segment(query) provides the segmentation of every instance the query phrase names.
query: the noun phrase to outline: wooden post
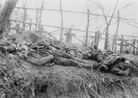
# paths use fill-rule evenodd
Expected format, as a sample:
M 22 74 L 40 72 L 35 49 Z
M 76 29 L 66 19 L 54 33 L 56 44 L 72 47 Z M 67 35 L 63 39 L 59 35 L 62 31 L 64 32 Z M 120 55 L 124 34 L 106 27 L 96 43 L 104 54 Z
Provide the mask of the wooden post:
M 18 32 L 18 34 L 22 33 L 20 31 L 20 27 L 19 22 L 17 25 L 16 23 L 15 29 L 16 31 L 16 35 Z
M 94 44 L 98 49 L 99 39 L 100 35 L 100 31 L 98 30 L 99 31 L 95 32 L 95 37 Z
M 0 38 L 2 38 L 3 34 L 4 31 L 8 21 L 12 13 L 14 8 L 16 5 L 18 1 L 19 0 L 7 0 L 3 8 L 1 13 L 0 14 Z
M 40 30 L 42 33 L 43 29 L 43 25 L 40 25 Z
M 26 9 L 26 0 L 25 1 L 21 3 L 23 3 L 23 21 L 26 21 L 27 13 L 25 7 Z M 26 24 L 27 23 L 22 22 L 23 26 L 23 32 L 25 30 Z
M 108 48 L 108 38 L 109 32 L 108 28 L 109 30 L 109 25 L 107 25 L 105 36 L 105 38 L 104 49 L 107 50 Z
M 116 30 L 115 37 L 115 41 L 114 39 L 115 43 L 115 54 L 117 51 L 117 36 L 119 28 L 120 21 L 119 16 L 119 10 L 118 12 L 118 21 Z M 122 53 L 122 50 L 121 51 Z
M 117 37 L 119 38 L 119 39 L 127 44 L 132 46 L 133 47 L 138 50 L 138 48 L 134 46 L 134 45 L 129 43 L 125 40 L 122 38 Z
M 123 45 L 123 39 L 124 41 L 123 37 L 124 38 L 122 34 L 121 39 L 122 39 L 120 45 L 120 53 L 122 53 L 124 43 Z
M 98 30 L 97 35 L 97 48 L 98 48 L 100 36 L 100 30 Z
M 86 31 L 86 35 L 85 44 L 89 43 L 88 42 L 88 38 L 89 34 L 88 35 L 89 31 L 88 33 L 89 27 L 90 18 L 88 17 L 90 17 L 89 14 L 89 9 L 87 9 L 87 24 Z
M 0 6 L 0 10 L 1 12 L 2 5 L 1 3 Z
M 31 23 L 29 24 L 30 26 L 29 30 L 31 31 L 31 27 L 32 27 Z
M 107 50 L 108 48 L 108 37 L 109 35 L 108 28 L 107 26 L 107 30 L 105 34 L 105 40 L 104 49 Z
M 93 47 L 94 41 L 94 37 L 92 35 L 91 39 L 92 39 L 91 43 L 91 47 Z
M 95 32 L 94 43 L 95 46 L 96 44 L 96 42 L 97 38 L 96 40 L 97 36 L 97 32 Z
M 38 31 L 42 31 L 40 30 L 41 28 L 41 23 L 42 13 L 44 5 L 44 0 L 42 2 L 40 13 L 39 20 L 39 22 Z
M 60 0 L 60 8 L 61 20 L 61 30 L 60 37 L 60 41 L 64 40 L 63 39 L 63 28 L 64 30 L 63 25 L 63 19 L 62 6 L 62 0 Z
M 136 40 L 134 38 L 133 43 L 133 45 L 134 47 L 135 45 Z M 133 47 L 133 53 L 135 56 L 135 48 Z
M 37 8 L 36 13 L 36 20 L 35 18 L 36 22 L 35 27 L 35 31 L 39 30 L 38 29 L 38 24 L 37 26 L 38 22 L 38 15 L 39 13 Z
M 138 40 L 136 40 L 137 44 L 137 49 L 138 47 Z M 136 55 L 138 55 L 138 50 L 136 50 Z
M 113 42 L 112 45 L 112 51 L 114 51 L 115 41 L 115 36 L 114 34 L 112 41 Z

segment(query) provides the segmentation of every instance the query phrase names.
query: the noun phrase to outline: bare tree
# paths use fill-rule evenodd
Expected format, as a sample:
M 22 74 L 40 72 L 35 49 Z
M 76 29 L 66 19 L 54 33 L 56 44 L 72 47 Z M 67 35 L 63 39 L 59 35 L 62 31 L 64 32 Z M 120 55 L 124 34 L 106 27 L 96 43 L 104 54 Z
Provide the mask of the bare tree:
M 109 29 L 112 24 L 111 23 L 114 17 L 117 13 L 117 8 L 119 1 L 120 0 L 117 1 L 114 7 L 112 13 L 111 11 L 110 9 L 106 15 L 105 10 L 101 3 L 97 0 L 97 2 L 93 2 L 89 0 L 87 1 L 89 1 L 93 4 L 94 4 L 101 10 L 106 24 L 106 28 L 104 29 L 103 34 L 105 31 L 105 42 L 104 49 L 108 49 L 108 39 L 109 33 Z M 118 10 L 119 11 L 120 11 L 132 5 L 132 3 L 126 5 L 125 6 Z M 111 12 L 111 16 L 109 17 L 108 18 L 108 14 Z M 118 31 L 117 29 L 116 33 L 118 32 Z M 117 20 L 118 22 L 118 17 Z M 116 28 L 118 29 L 119 27 Z M 119 18 L 120 20 L 120 17 Z M 102 36 L 102 35 L 101 34 L 101 36 Z
M 106 23 L 105 36 L 105 42 L 104 49 L 107 50 L 108 48 L 108 43 L 109 29 L 110 25 L 112 21 L 113 17 L 116 13 L 115 12 L 118 5 L 119 0 L 117 1 L 113 10 L 111 16 L 109 20 L 107 19 L 107 15 L 108 15 L 110 11 L 109 11 L 106 16 L 105 11 L 103 7 L 99 1 L 97 0 L 97 3 L 95 3 L 99 8 L 102 12 Z

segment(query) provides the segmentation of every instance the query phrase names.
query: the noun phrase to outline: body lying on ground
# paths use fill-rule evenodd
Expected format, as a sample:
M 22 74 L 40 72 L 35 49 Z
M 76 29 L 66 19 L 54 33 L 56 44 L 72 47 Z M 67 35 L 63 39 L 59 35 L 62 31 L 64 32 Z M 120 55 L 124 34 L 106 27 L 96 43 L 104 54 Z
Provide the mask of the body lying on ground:
M 125 60 L 127 59 L 123 57 L 118 55 L 112 54 L 114 55 L 111 55 L 105 59 L 105 60 L 101 66 L 100 70 L 106 72 L 112 73 L 120 76 L 132 76 L 132 74 L 135 74 L 136 76 L 137 72 L 136 74 L 137 70 L 136 72 L 137 69 L 134 65 L 127 60 Z
M 102 53 L 101 51 L 97 50 L 92 50 L 88 52 L 83 54 L 84 53 L 80 54 L 83 55 L 83 60 L 81 56 L 79 59 L 77 52 L 78 54 L 78 50 L 71 49 L 66 52 L 66 51 L 58 49 L 53 50 L 52 46 L 44 41 L 42 40 L 35 40 L 35 43 L 34 41 L 29 45 L 25 45 L 25 47 L 29 47 L 24 49 L 24 46 L 19 46 L 22 47 L 20 52 L 19 50 L 19 53 L 25 52 L 25 56 L 22 58 L 26 61 L 33 65 L 41 67 L 42 66 L 48 66 L 52 64 L 53 66 L 53 64 L 65 66 L 71 66 L 75 67 L 88 69 L 90 70 L 95 69 L 99 69 L 102 71 L 111 73 L 122 76 L 128 76 L 132 74 L 134 72 L 138 72 L 134 69 L 138 69 L 131 66 L 131 63 L 126 63 L 126 59 L 120 56 L 116 55 L 108 55 L 105 60 L 105 58 Z M 18 52 L 16 48 L 18 48 L 10 45 L 4 45 L 7 47 L 3 49 L 5 50 L 3 51 L 7 51 L 9 53 L 16 52 L 14 51 Z M 91 61 L 91 63 L 89 62 L 87 61 Z M 92 61 L 94 60 L 95 62 Z
M 98 62 L 102 62 L 104 59 L 104 58 L 101 51 L 96 50 L 93 50 L 89 51 L 89 52 L 84 54 L 84 58 L 82 59 L 85 59 L 94 60 Z

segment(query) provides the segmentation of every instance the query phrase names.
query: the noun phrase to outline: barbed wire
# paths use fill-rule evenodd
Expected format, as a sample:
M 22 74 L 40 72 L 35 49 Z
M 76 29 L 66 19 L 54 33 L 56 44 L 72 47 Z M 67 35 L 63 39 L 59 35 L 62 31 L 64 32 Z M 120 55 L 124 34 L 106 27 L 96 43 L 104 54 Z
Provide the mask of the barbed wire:
M 59 11 L 72 13 L 79 14 L 87 14 L 89 13 L 86 12 L 72 11 L 65 10 L 51 9 L 46 9 L 42 8 L 44 9 L 38 8 L 29 8 L 19 7 L 15 7 L 16 9 L 20 9 L 33 10 L 40 10 L 53 11 L 58 11 L 59 13 Z M 138 26 L 134 25 L 135 24 L 137 24 L 138 25 L 138 22 L 134 21 L 136 19 L 125 18 L 119 17 L 120 20 L 123 20 L 121 21 L 127 24 L 136 28 L 138 28 Z M 104 15 L 96 14 L 90 13 L 89 14 L 90 15 L 97 16 L 104 17 Z M 114 17 L 114 15 L 113 18 L 118 19 L 118 17 Z M 108 18 L 111 17 L 113 16 L 105 16 L 108 17 Z M 83 29 L 83 31 L 81 30 L 83 33 L 84 31 Z M 134 23 L 134 24 L 130 24 L 133 23 Z
M 20 9 L 33 10 L 40 10 L 53 11 L 58 11 L 59 13 L 59 11 L 72 13 L 81 14 L 88 14 L 87 12 L 83 12 L 75 11 L 61 10 L 55 9 L 46 9 L 42 8 L 44 9 L 38 8 L 27 8 L 19 7 L 15 7 L 16 9 Z M 97 14 L 91 13 L 89 13 L 90 15 L 97 16 L 104 17 L 104 15 Z M 119 17 L 120 19 L 127 20 L 134 20 L 136 19 L 126 18 Z M 114 18 L 118 19 L 118 17 L 113 17 Z M 112 16 L 105 16 L 108 17 L 112 17 Z
M 20 22 L 23 23 L 35 25 L 40 25 L 40 24 L 33 23 L 29 22 L 22 21 L 13 19 L 10 19 L 10 21 Z M 53 28 L 57 28 L 61 29 L 63 27 L 49 25 L 43 24 L 41 24 L 41 26 L 44 26 Z M 63 29 L 71 29 L 75 31 L 86 32 L 86 30 L 77 29 L 64 27 Z M 138 36 L 124 35 L 122 36 L 127 37 L 134 37 L 134 38 L 138 37 Z M 93 33 L 94 33 L 94 34 L 98 31 L 87 31 Z M 110 35 L 114 36 L 114 34 L 107 34 Z M 106 33 L 99 33 L 103 35 Z M 117 36 L 121 36 L 123 35 L 119 35 Z

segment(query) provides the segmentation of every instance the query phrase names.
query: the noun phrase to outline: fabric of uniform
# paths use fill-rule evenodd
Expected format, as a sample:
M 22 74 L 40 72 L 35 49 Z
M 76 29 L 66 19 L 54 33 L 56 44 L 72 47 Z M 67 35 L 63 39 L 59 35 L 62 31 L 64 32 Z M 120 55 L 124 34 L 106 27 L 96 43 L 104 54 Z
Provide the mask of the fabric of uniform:
M 93 50 L 85 54 L 84 55 L 84 59 L 88 59 L 95 60 L 99 62 L 102 62 L 103 60 L 103 56 L 101 52 L 96 50 Z

